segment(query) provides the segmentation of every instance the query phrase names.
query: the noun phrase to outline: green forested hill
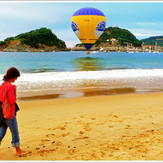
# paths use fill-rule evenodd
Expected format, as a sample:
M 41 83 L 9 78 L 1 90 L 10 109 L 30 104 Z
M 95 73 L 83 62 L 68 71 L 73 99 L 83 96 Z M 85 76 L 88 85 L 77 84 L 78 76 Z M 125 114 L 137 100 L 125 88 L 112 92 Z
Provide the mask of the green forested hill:
M 95 45 L 98 45 L 103 42 L 106 42 L 107 39 L 116 38 L 116 40 L 119 40 L 119 42 L 122 46 L 127 44 L 126 43 L 126 42 L 130 43 L 134 46 L 136 47 L 140 47 L 142 43 L 142 42 L 135 37 L 131 32 L 125 29 L 123 29 L 116 27 L 110 27 L 106 28 L 104 32 L 96 42 Z
M 29 45 L 34 48 L 39 48 L 39 44 L 42 44 L 48 46 L 56 46 L 58 48 L 66 48 L 65 42 L 61 40 L 54 34 L 53 34 L 51 30 L 46 28 L 41 28 L 39 29 L 33 30 L 29 32 L 21 34 L 18 35 L 14 37 L 10 37 L 6 39 L 2 42 L 1 43 L 2 45 L 7 44 L 11 41 L 16 40 L 20 41 L 21 43 Z
M 141 41 L 145 44 L 143 45 L 156 45 L 157 42 L 157 46 L 162 46 L 163 48 L 163 36 L 153 36 L 155 37 L 150 37 L 146 39 L 142 39 Z

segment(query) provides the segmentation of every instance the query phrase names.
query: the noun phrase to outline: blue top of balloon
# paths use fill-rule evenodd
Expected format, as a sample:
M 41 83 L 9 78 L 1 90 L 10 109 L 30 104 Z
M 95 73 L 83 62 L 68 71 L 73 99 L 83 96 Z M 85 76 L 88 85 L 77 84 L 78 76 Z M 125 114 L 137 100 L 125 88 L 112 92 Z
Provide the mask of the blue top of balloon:
M 93 15 L 106 16 L 98 9 L 90 7 L 85 7 L 87 8 L 83 8 L 76 11 L 73 15 L 73 16 L 86 15 Z

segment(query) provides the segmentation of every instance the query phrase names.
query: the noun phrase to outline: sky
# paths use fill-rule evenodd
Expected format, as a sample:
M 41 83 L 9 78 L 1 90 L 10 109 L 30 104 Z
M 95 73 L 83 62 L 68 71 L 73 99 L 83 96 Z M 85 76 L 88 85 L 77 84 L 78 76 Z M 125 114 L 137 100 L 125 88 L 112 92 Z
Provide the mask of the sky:
M 71 25 L 71 18 L 74 13 L 78 10 L 85 7 L 93 7 L 98 9 L 102 11 L 107 19 L 106 28 L 111 27 L 115 27 L 117 24 L 119 28 L 128 30 L 135 35 L 137 39 L 141 39 L 146 38 L 153 36 L 163 36 L 163 1 L 99 1 L 101 2 L 95 1 L 0 1 L 0 41 L 2 41 L 8 37 L 14 37 L 19 34 L 28 32 L 32 30 L 39 29 L 42 27 L 45 27 L 52 30 L 52 31 L 57 37 L 65 42 L 67 47 L 72 47 L 81 42 L 77 37 L 72 30 Z

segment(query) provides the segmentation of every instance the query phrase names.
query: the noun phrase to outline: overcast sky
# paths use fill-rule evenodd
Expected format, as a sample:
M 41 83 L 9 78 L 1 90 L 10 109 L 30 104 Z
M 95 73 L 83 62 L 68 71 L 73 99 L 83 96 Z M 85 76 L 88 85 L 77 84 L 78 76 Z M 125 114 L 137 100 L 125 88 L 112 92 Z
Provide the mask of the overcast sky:
M 159 36 L 163 35 L 163 2 L 155 1 L 157 2 L 147 2 L 143 1 L 127 2 L 104 1 L 100 2 L 94 1 L 89 1 L 85 2 L 79 1 L 42 1 L 0 1 L 0 41 L 2 41 L 8 37 L 16 36 L 18 34 L 27 32 L 44 27 L 51 29 L 54 34 L 60 39 L 64 41 L 68 47 L 73 46 L 81 42 L 73 32 L 71 28 L 71 17 L 78 9 L 86 7 L 93 7 L 98 9 L 102 11 L 106 17 L 107 22 L 106 24 L 106 28 L 111 26 L 114 27 L 118 24 L 119 28 L 126 29 L 133 33 L 138 39 L 147 38 L 151 36 Z

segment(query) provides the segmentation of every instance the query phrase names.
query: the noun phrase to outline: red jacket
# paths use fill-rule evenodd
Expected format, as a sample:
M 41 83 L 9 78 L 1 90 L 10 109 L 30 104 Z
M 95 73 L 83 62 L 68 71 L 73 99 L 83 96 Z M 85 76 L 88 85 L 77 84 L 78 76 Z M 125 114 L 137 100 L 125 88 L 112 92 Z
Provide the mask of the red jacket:
M 8 81 L 6 81 L 2 83 L 0 87 L 0 101 L 4 102 L 3 101 L 3 92 L 5 91 L 6 87 L 7 84 L 7 93 L 9 102 L 11 106 L 12 107 L 10 108 L 15 110 L 16 95 L 15 89 L 13 84 L 12 86 L 12 84 L 7 82 Z

